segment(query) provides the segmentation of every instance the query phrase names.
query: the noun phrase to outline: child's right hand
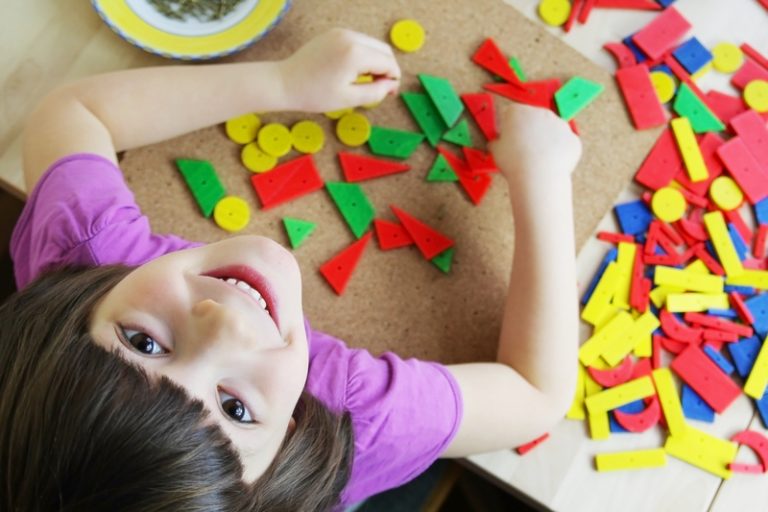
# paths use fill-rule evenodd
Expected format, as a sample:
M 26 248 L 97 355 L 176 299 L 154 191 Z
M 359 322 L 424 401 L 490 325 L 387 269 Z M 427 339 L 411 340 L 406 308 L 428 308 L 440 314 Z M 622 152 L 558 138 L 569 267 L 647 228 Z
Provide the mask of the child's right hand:
M 316 37 L 299 49 L 292 56 L 279 63 L 285 90 L 298 110 L 317 113 L 332 111 L 380 102 L 388 95 L 396 93 L 400 82 L 401 72 L 391 47 L 386 43 L 361 33 L 343 29 L 333 29 Z M 373 75 L 375 80 L 369 83 L 355 83 L 360 75 Z
M 528 178 L 539 180 L 568 178 L 577 165 L 581 155 L 581 143 L 579 137 L 575 135 L 568 124 L 550 110 L 518 103 L 510 103 L 500 113 L 500 137 L 489 145 L 498 167 L 509 183 L 513 185 Z

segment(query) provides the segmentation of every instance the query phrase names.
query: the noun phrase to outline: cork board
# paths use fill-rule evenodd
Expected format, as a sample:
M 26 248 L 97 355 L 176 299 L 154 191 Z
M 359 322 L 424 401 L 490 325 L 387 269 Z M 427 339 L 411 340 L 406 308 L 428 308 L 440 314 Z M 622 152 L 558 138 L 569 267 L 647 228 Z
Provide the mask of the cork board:
M 390 350 L 402 355 L 449 363 L 494 360 L 511 267 L 513 250 L 513 223 L 506 182 L 498 175 L 481 205 L 474 206 L 455 183 L 428 183 L 425 178 L 436 152 L 424 143 L 410 159 L 410 172 L 361 183 L 380 219 L 395 220 L 389 205 L 394 204 L 456 240 L 456 250 L 452 271 L 447 276 L 423 258 L 414 247 L 382 252 L 373 239 L 369 245 L 343 296 L 336 296 L 317 270 L 322 263 L 355 240 L 325 189 L 263 212 L 239 158 L 240 146 L 228 140 L 221 124 L 159 144 L 126 152 L 121 163 L 129 185 L 156 232 L 171 232 L 195 241 L 212 242 L 228 235 L 200 214 L 173 163 L 176 158 L 210 159 L 229 193 L 245 198 L 252 207 L 252 221 L 242 233 L 263 235 L 289 245 L 280 219 L 288 215 L 317 222 L 318 227 L 305 244 L 294 252 L 302 270 L 304 311 L 314 328 L 333 334 L 353 346 L 366 348 L 375 354 Z M 339 25 L 385 39 L 392 24 L 400 18 L 417 18 L 427 31 L 427 42 L 419 53 L 397 56 L 404 73 L 402 91 L 419 89 L 416 73 L 427 73 L 448 78 L 459 92 L 478 92 L 491 78 L 469 60 L 485 37 L 493 37 L 504 52 L 519 58 L 530 80 L 579 75 L 602 83 L 607 87 L 600 99 L 577 117 L 585 153 L 574 177 L 576 247 L 581 247 L 627 183 L 652 144 L 657 132 L 634 132 L 611 76 L 500 0 L 349 2 L 345 0 L 297 1 L 283 22 L 261 42 L 227 61 L 271 60 L 286 57 L 316 34 Z M 327 146 L 314 158 L 325 181 L 344 180 L 335 155 L 344 148 L 334 136 L 334 122 L 319 114 L 282 113 L 262 115 L 264 121 L 290 123 L 309 118 L 319 122 L 327 132 Z M 391 98 L 367 114 L 374 125 L 418 130 L 400 99 Z M 484 140 L 475 128 L 472 134 L 476 145 Z M 497 106 L 508 101 L 497 97 Z

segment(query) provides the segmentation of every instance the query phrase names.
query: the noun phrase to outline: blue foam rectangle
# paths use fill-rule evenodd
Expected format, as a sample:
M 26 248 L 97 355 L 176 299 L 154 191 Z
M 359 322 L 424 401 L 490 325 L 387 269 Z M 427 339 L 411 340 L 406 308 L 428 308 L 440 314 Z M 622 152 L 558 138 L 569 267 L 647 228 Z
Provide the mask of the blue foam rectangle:
M 738 318 L 737 312 L 732 309 L 708 309 L 706 313 L 712 316 L 717 316 L 723 318 L 730 319 L 734 319 Z
M 708 357 L 714 362 L 718 365 L 723 372 L 729 375 L 734 372 L 734 367 L 720 352 L 716 350 L 710 345 L 704 345 L 703 350 Z
M 734 247 L 741 261 L 744 261 L 747 257 L 748 252 L 749 254 L 749 249 L 741 236 L 732 223 L 728 223 L 728 231 Z
M 768 388 L 763 396 L 760 400 L 755 400 L 755 403 L 764 428 L 768 428 Z
M 626 234 L 637 235 L 647 231 L 653 218 L 653 214 L 646 204 L 641 200 L 624 203 L 614 206 L 614 211 L 622 232 Z
M 754 211 L 756 219 L 758 224 L 768 224 L 768 198 L 764 198 L 758 202 L 754 206 Z
M 634 34 L 626 37 L 622 40 L 623 44 L 628 47 L 635 57 L 636 61 L 638 64 L 647 60 L 647 56 L 645 54 L 634 42 L 632 38 Z
M 616 260 L 618 252 L 617 248 L 613 248 L 607 252 L 602 261 L 598 269 L 582 297 L 581 302 L 582 305 L 586 305 L 593 293 L 606 268 L 611 262 Z
M 746 306 L 752 314 L 754 318 L 753 327 L 762 340 L 768 335 L 768 294 L 763 293 L 748 299 L 744 302 Z
M 684 415 L 687 418 L 711 423 L 714 422 L 715 416 L 714 410 L 691 388 L 686 384 L 682 384 L 682 395 L 681 402 Z
M 729 285 L 725 284 L 724 287 L 724 292 L 727 293 L 736 292 L 742 295 L 755 295 L 755 289 L 754 287 L 738 285 Z
M 712 53 L 695 37 L 684 42 L 673 51 L 673 56 L 686 70 L 690 74 L 694 74 L 712 61 Z

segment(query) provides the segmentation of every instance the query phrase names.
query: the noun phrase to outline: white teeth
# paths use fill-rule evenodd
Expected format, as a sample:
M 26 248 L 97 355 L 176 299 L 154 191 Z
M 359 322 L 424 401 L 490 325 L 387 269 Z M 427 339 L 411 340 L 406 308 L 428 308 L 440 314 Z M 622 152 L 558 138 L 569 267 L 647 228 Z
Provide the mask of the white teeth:
M 247 292 L 252 298 L 258 302 L 263 309 L 267 310 L 267 304 L 264 298 L 260 294 L 257 290 L 253 289 L 250 285 L 245 282 L 232 278 L 226 278 L 225 281 L 226 283 L 234 285 L 241 290 Z

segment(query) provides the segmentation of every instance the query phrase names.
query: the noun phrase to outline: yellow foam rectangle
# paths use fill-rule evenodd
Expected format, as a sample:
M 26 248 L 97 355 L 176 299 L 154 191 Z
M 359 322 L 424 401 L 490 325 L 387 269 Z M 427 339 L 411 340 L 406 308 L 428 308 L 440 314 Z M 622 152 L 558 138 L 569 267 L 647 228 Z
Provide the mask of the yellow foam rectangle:
M 630 331 L 619 337 L 602 352 L 602 357 L 612 366 L 619 364 L 635 347 L 643 337 L 646 337 L 659 327 L 659 321 L 651 311 L 647 311 L 634 321 Z
M 750 286 L 762 290 L 768 290 L 768 271 L 748 269 L 744 269 L 741 274 L 734 276 L 728 276 L 725 284 L 741 286 Z
M 654 273 L 654 283 L 657 285 L 664 285 L 678 287 L 687 291 L 705 293 L 722 293 L 724 289 L 724 285 L 722 277 L 714 275 L 704 275 L 694 272 L 663 266 L 656 266 Z
M 633 352 L 636 357 L 640 358 L 651 357 L 652 355 L 652 340 L 653 336 L 651 332 L 649 334 L 641 336 L 639 340 L 636 344 Z
M 629 403 L 655 394 L 655 389 L 652 381 L 649 376 L 644 376 L 606 390 L 586 398 L 585 403 L 587 409 L 590 413 L 600 411 L 608 411 L 620 407 Z
M 633 322 L 631 315 L 625 311 L 619 311 L 610 322 L 595 332 L 579 349 L 579 360 L 586 366 L 590 365 L 612 344 L 631 329 Z
M 636 244 L 625 242 L 619 242 L 618 247 L 618 253 L 616 261 L 618 270 L 618 277 L 616 290 L 613 297 L 613 306 L 627 310 L 630 308 L 629 302 L 633 268 L 636 255 Z
M 768 341 L 764 341 L 757 357 L 744 386 L 744 393 L 758 400 L 762 398 L 768 385 Z
M 670 434 L 674 436 L 683 436 L 688 427 L 685 421 L 678 393 L 672 378 L 671 370 L 668 368 L 658 368 L 651 373 Z
M 596 325 L 613 311 L 614 307 L 611 303 L 618 284 L 618 270 L 616 262 L 611 262 L 606 268 L 600 280 L 594 290 L 589 300 L 582 311 L 581 318 L 592 325 Z
M 674 118 L 670 123 L 679 149 L 686 167 L 689 177 L 692 182 L 698 182 L 706 180 L 709 174 L 696 138 L 690 122 L 686 117 Z
M 721 439 L 708 434 L 696 428 L 689 426 L 682 436 L 669 435 L 664 447 L 665 451 L 673 456 L 720 477 L 727 480 L 732 476 L 732 472 L 727 466 L 735 459 L 738 448 L 736 443 Z
M 663 286 L 657 286 L 649 293 L 649 297 L 655 306 L 660 309 L 665 305 L 667 296 L 671 293 L 680 293 L 684 291 L 683 289 L 675 287 Z
M 715 294 L 693 293 L 672 293 L 667 296 L 666 305 L 669 312 L 696 312 L 705 311 L 709 309 L 727 309 L 730 307 L 728 295 L 724 293 Z
M 584 420 L 586 416 L 584 404 L 586 387 L 585 380 L 586 369 L 581 364 L 577 363 L 578 365 L 577 381 L 573 401 L 569 410 L 566 414 L 566 418 L 577 420 Z
M 602 453 L 595 456 L 596 469 L 601 472 L 623 470 L 652 468 L 665 466 L 667 461 L 666 452 L 663 448 L 658 448 L 654 449 L 640 450 L 611 453 Z
M 608 411 L 596 411 L 588 413 L 588 421 L 590 433 L 590 437 L 595 440 L 601 440 L 610 438 L 610 425 Z M 594 381 L 588 373 L 585 373 L 585 391 L 586 397 L 592 396 L 601 392 L 602 388 L 599 384 Z
M 723 214 L 719 211 L 715 211 L 703 215 L 703 220 L 706 228 L 721 264 L 729 278 L 742 274 L 744 270 L 742 263 L 734 247 L 724 219 Z
M 687 272 L 706 275 L 711 275 L 710 271 L 706 265 L 703 261 L 699 259 L 695 259 L 692 263 L 689 264 L 683 269 Z

